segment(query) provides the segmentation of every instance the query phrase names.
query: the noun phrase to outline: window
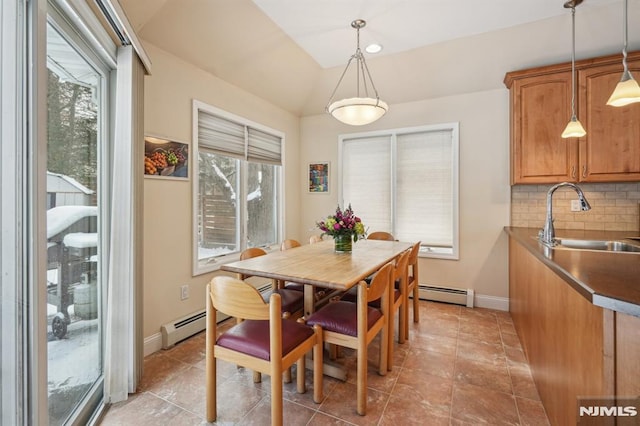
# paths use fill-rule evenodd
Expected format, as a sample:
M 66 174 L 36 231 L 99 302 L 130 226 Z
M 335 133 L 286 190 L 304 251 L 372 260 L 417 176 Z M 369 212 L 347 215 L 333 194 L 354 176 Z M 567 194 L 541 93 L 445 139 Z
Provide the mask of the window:
M 458 259 L 458 123 L 440 125 L 372 132 L 340 136 L 340 161 L 341 199 L 343 204 L 350 204 L 362 219 L 369 231 L 389 231 L 399 240 L 422 242 L 420 256 Z
M 281 133 L 194 100 L 194 134 L 196 134 L 197 166 L 194 180 L 194 275 L 216 270 L 226 258 L 237 259 L 237 254 L 249 247 L 267 247 L 277 244 L 280 238 L 280 189 L 283 137 Z

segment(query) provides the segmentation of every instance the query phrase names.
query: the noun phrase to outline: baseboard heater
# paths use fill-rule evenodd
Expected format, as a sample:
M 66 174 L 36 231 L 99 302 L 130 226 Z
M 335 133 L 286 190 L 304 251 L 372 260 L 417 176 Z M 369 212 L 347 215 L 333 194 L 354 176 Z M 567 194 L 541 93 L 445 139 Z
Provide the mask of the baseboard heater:
M 471 289 L 461 289 L 439 286 L 430 286 L 421 284 L 419 287 L 419 299 L 462 305 L 468 307 L 474 307 L 474 291 Z

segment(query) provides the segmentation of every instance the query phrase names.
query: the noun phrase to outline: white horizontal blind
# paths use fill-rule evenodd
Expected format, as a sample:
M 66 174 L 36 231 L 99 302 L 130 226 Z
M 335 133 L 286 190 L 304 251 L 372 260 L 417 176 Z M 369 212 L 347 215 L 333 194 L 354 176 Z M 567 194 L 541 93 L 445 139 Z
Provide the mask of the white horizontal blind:
M 279 165 L 281 164 L 281 138 L 253 128 L 248 128 L 248 145 L 247 160 L 254 162 L 265 163 Z
M 202 110 L 198 110 L 198 143 L 200 147 L 208 148 L 215 153 L 254 162 L 281 165 L 282 161 L 282 141 L 281 137 L 273 135 L 213 114 Z
M 345 207 L 350 203 L 356 213 L 362 220 L 368 232 L 379 231 L 392 232 L 391 199 L 391 152 L 390 135 L 354 139 L 344 139 L 342 147 L 342 196 Z
M 452 130 L 439 130 L 397 135 L 397 180 L 395 237 L 402 241 L 410 241 L 421 240 L 423 245 L 452 247 L 453 243 L 453 229 L 452 134 Z
M 242 159 L 245 159 L 245 126 L 200 110 L 198 112 L 198 143 L 200 147 L 205 147 L 210 149 L 216 153 Z

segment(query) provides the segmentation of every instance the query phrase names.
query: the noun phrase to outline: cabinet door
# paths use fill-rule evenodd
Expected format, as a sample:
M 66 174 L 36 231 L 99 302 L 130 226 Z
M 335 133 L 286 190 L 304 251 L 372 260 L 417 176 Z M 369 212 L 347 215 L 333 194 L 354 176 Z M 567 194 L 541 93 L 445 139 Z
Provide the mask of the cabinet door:
M 519 79 L 512 84 L 511 93 L 512 184 L 525 183 L 550 183 L 577 180 L 577 157 L 578 147 L 575 139 L 562 139 L 561 134 L 570 118 L 571 86 L 571 73 L 561 72 L 557 73 Z
M 622 63 L 611 65 L 598 66 L 579 71 L 579 116 L 588 134 L 580 142 L 580 181 L 590 182 L 640 181 L 640 102 L 622 107 L 613 107 L 605 104 L 619 81 L 622 71 Z M 628 63 L 636 78 L 640 77 L 640 60 Z

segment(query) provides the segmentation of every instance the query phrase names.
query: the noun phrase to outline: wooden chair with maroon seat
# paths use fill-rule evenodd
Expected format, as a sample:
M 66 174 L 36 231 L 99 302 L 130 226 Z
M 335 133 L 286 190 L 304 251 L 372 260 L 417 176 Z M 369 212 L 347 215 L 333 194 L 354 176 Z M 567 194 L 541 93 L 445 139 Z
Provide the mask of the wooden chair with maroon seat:
M 262 293 L 263 301 L 268 302 L 272 293 L 279 293 L 281 300 L 281 314 L 284 319 L 293 320 L 302 317 L 304 310 L 304 296 L 301 292 L 290 289 L 278 289 L 275 280 L 272 285 L 272 290 Z M 266 255 L 266 252 L 261 248 L 255 247 L 244 250 L 240 256 L 240 260 L 244 260 L 260 256 Z M 285 372 L 285 383 L 291 383 L 291 372 L 288 368 Z M 258 384 L 261 380 L 261 373 L 255 370 L 254 375 L 254 382 Z M 237 274 L 238 279 L 244 281 L 252 275 L 241 274 Z M 238 323 L 242 321 L 241 317 L 236 319 Z
M 398 343 L 403 344 L 406 338 L 405 328 L 406 324 L 407 276 L 408 261 L 411 252 L 407 250 L 400 255 L 396 261 L 392 272 L 391 281 L 393 285 L 389 299 L 389 331 L 387 344 L 388 346 L 388 370 L 391 371 L 393 366 L 394 330 L 394 325 L 395 313 L 398 312 Z M 357 292 L 353 288 L 346 292 L 342 295 L 341 300 L 354 303 L 357 301 Z M 380 300 L 371 301 L 369 306 L 380 308 Z
M 413 314 L 413 323 L 419 323 L 419 277 L 418 258 L 421 242 L 415 243 L 410 252 L 408 261 L 407 280 L 407 287 L 406 291 L 407 299 L 411 294 L 413 298 L 412 304 Z M 405 316 L 405 325 L 404 329 L 405 333 L 405 340 L 408 340 L 409 336 L 409 318 L 408 309 L 410 304 L 408 299 L 406 305 L 407 312 Z
M 395 239 L 393 235 L 391 233 L 382 231 L 375 231 L 377 232 L 373 232 L 367 236 L 367 239 L 375 240 L 394 241 Z
M 394 340 L 394 317 L 396 310 L 398 313 L 398 343 L 403 344 L 406 338 L 405 328 L 407 324 L 406 318 L 407 314 L 408 293 L 407 286 L 407 275 L 408 263 L 410 255 L 410 251 L 406 250 L 397 258 L 392 275 L 393 289 L 393 298 L 390 298 L 390 308 L 389 321 L 390 325 L 388 345 L 388 370 L 391 371 L 393 364 Z
M 309 239 L 309 243 L 312 244 L 313 244 L 324 241 L 323 240 L 323 238 L 321 234 L 319 235 L 312 235 Z
M 213 279 L 207 288 L 206 316 L 207 320 L 206 335 L 206 416 L 209 423 L 217 420 L 217 378 L 216 359 L 228 361 L 271 376 L 271 425 L 283 425 L 283 392 L 282 373 L 297 362 L 297 389 L 299 393 L 305 393 L 305 355 L 313 349 L 314 367 L 314 402 L 321 403 L 323 386 L 322 367 L 323 356 L 322 351 L 323 340 L 321 327 L 317 325 L 311 328 L 299 322 L 283 320 L 281 314 L 281 298 L 279 293 L 272 293 L 267 304 L 256 289 L 246 282 L 225 276 L 218 276 Z M 219 335 L 217 330 L 216 315 L 217 311 L 245 320 Z
M 263 294 L 264 301 L 268 301 L 271 293 L 276 292 L 280 294 L 282 301 L 282 313 L 285 318 L 292 319 L 296 319 L 301 317 L 303 313 L 303 309 L 304 297 L 299 292 L 288 289 L 278 289 L 274 283 L 273 289 L 270 291 Z M 243 251 L 240 256 L 240 260 L 244 260 L 268 254 L 261 248 L 254 247 Z M 252 275 L 238 274 L 238 279 L 245 280 Z
M 283 251 L 302 246 L 297 240 L 287 239 L 282 242 L 280 247 L 281 251 Z M 280 287 L 290 290 L 294 290 L 300 292 L 304 292 L 304 284 L 297 283 L 293 282 L 287 282 Z M 322 298 L 325 294 L 325 289 L 314 288 L 314 294 L 315 302 Z
M 358 292 L 358 302 L 337 301 L 328 304 L 312 314 L 306 320 L 306 324 L 321 327 L 324 341 L 330 344 L 351 348 L 357 350 L 357 413 L 365 416 L 367 407 L 367 347 L 377 335 L 381 333 L 381 339 L 379 357 L 379 374 L 384 376 L 387 372 L 387 357 L 388 347 L 385 343 L 388 339 L 388 326 L 389 292 L 391 275 L 393 271 L 393 263 L 388 263 L 377 272 L 369 286 L 365 281 L 361 281 L 357 284 Z M 380 308 L 373 307 L 369 303 L 381 299 Z

